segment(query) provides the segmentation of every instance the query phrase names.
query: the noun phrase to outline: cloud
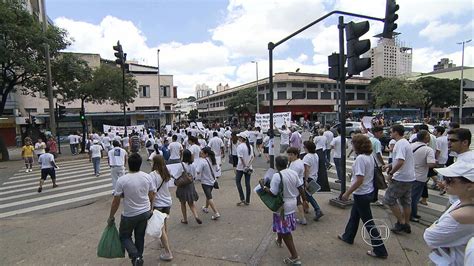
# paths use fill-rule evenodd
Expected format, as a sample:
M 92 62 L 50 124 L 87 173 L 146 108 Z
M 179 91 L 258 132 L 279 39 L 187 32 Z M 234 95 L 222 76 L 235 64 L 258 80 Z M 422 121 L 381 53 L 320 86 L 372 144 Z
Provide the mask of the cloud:
M 461 46 L 459 46 L 459 50 L 451 53 L 446 53 L 440 50 L 431 47 L 413 48 L 413 66 L 412 68 L 414 72 L 429 72 L 433 71 L 433 66 L 442 58 L 448 58 L 454 62 L 457 66 L 461 66 L 461 59 L 462 55 Z M 464 65 L 466 66 L 470 66 L 474 65 L 474 46 L 465 46 Z
M 458 34 L 461 30 L 462 26 L 458 24 L 444 23 L 439 22 L 441 21 L 432 21 L 423 29 L 419 32 L 420 36 L 424 37 L 431 41 L 432 42 L 441 41 L 439 40 L 447 39 Z

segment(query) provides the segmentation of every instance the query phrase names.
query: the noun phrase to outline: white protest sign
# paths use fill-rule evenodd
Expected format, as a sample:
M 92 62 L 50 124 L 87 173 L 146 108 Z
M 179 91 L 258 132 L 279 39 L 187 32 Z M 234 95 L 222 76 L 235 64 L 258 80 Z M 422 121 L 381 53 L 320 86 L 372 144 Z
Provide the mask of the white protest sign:
M 125 130 L 124 126 L 115 126 L 103 124 L 103 131 L 107 133 L 109 130 L 114 133 L 118 132 L 119 134 L 123 135 Z M 146 127 L 143 125 L 130 125 L 132 126 L 127 126 L 127 134 L 130 134 L 133 130 L 136 132 L 142 131 Z
M 274 113 L 273 115 L 274 121 L 277 127 L 280 128 L 284 124 L 288 127 L 292 126 L 291 125 L 291 112 L 282 112 L 280 113 Z M 270 115 L 268 114 L 256 114 L 255 126 L 260 128 L 264 131 L 268 131 L 268 130 L 270 126 Z
M 203 130 L 204 128 L 203 123 L 202 122 L 198 122 L 196 123 L 198 128 L 199 129 Z
M 368 128 L 372 128 L 372 119 L 375 117 L 371 116 L 364 116 L 361 120 L 361 121 L 365 127 L 365 128 L 370 129 Z
M 166 129 L 167 133 L 170 133 L 172 129 L 172 126 L 170 125 L 166 125 Z

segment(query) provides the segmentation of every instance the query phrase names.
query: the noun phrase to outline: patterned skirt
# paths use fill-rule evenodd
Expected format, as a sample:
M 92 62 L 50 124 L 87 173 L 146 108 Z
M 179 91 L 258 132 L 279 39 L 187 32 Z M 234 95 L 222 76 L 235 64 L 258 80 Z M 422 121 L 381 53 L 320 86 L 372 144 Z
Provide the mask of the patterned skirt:
M 283 219 L 282 218 L 279 214 L 275 213 L 273 213 L 273 232 L 275 232 L 281 234 L 286 234 L 290 233 L 296 229 L 296 217 L 295 213 L 290 213 L 292 214 L 285 215 Z

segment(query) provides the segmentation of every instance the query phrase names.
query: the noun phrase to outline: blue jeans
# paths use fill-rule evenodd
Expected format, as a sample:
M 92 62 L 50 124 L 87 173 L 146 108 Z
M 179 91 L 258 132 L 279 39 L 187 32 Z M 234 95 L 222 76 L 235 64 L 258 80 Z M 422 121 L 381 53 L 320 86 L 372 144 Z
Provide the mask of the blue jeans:
M 98 157 L 94 157 L 92 158 L 91 158 L 94 170 L 94 174 L 96 175 L 100 174 L 100 159 L 102 158 Z
M 341 162 L 341 158 L 333 158 L 334 160 L 335 165 L 338 179 L 341 181 L 343 180 L 342 173 Z
M 126 249 L 128 254 L 131 259 L 142 257 L 144 249 L 144 241 L 147 222 L 150 217 L 150 212 L 146 212 L 136 216 L 130 217 L 121 216 L 119 231 L 119 235 L 122 245 L 122 247 Z M 133 232 L 135 243 L 133 242 L 132 237 Z
M 70 144 L 70 146 L 71 154 L 74 155 L 77 153 L 76 146 L 76 144 Z
M 250 185 L 250 174 L 244 174 L 244 172 L 239 170 L 237 170 L 236 173 L 236 183 L 239 194 L 240 200 L 245 202 L 250 203 L 251 188 Z M 243 188 L 242 190 L 241 180 L 243 175 L 245 175 L 245 180 L 246 194 L 244 199 L 244 197 Z
M 314 195 L 312 195 L 305 190 L 306 197 L 307 201 L 311 204 L 315 211 L 315 215 L 316 214 L 319 212 L 321 212 L 321 209 L 317 202 L 313 196 Z
M 412 183 L 412 187 L 411 196 L 412 197 L 411 204 L 411 217 L 414 218 L 417 214 L 417 206 L 420 199 L 422 195 L 424 187 L 426 183 L 425 182 L 415 181 Z
M 373 221 L 373 217 L 371 211 L 370 204 L 373 199 L 373 192 L 363 195 L 353 195 L 354 201 L 351 211 L 350 217 L 345 229 L 345 233 L 341 236 L 344 241 L 352 244 L 357 233 L 359 225 L 359 221 L 362 220 L 370 238 L 374 253 L 378 256 L 387 256 L 388 254 L 386 249 L 380 236 L 380 232 L 375 226 Z

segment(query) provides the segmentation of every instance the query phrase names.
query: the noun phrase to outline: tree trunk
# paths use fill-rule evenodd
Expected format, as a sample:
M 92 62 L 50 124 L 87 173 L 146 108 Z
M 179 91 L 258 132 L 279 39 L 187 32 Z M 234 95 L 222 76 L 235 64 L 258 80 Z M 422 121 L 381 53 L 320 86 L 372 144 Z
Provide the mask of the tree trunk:
M 82 136 L 81 149 L 81 153 L 85 153 L 86 143 L 86 127 L 87 119 L 83 119 L 85 120 L 82 122 Z M 85 118 L 85 108 L 84 104 L 85 98 L 84 98 L 82 99 L 81 100 L 81 109 Z

